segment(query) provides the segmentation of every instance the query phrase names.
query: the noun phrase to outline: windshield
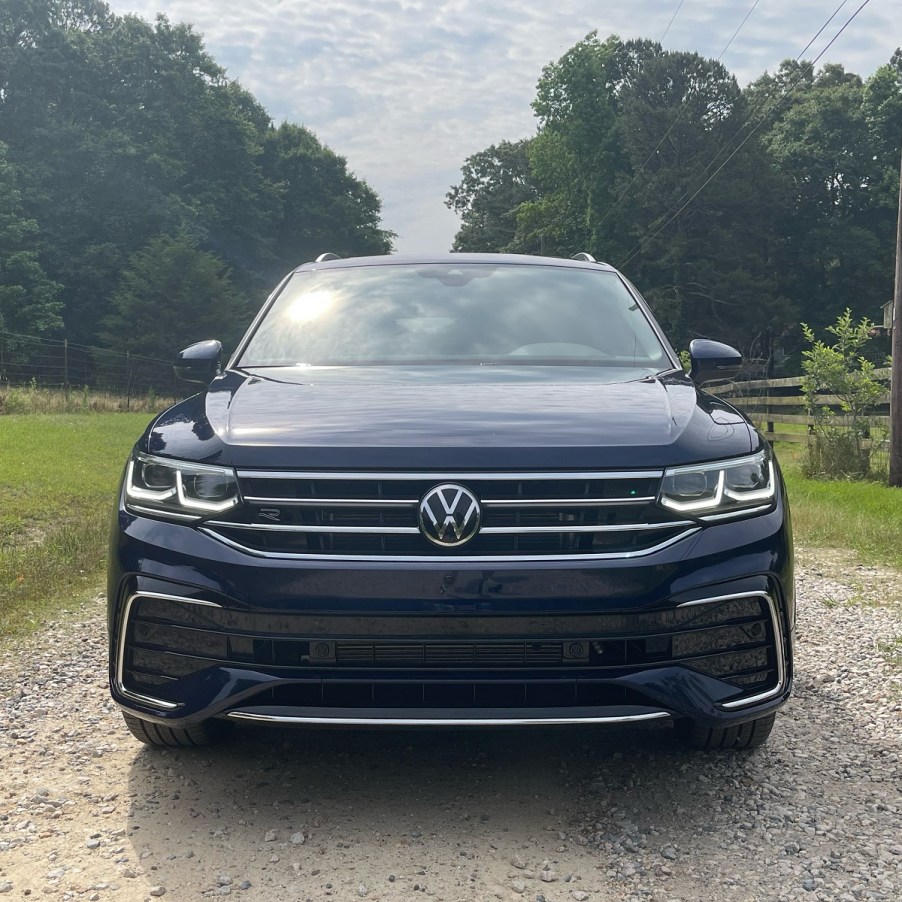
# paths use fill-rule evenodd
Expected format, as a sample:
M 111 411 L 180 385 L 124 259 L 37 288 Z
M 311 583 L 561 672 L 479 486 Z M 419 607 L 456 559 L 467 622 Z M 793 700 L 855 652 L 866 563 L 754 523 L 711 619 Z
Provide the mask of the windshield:
M 240 358 L 238 366 L 449 365 L 453 364 L 630 367 L 657 371 L 672 367 L 671 361 L 642 310 L 616 273 L 554 266 L 506 264 L 395 264 L 296 273 L 291 277 L 255 331 Z

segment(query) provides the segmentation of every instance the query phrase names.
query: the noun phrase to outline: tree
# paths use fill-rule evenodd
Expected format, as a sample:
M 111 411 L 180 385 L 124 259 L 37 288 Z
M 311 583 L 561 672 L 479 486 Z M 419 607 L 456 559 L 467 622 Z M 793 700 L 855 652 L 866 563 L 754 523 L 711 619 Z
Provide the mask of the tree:
M 16 169 L 7 161 L 6 146 L 0 142 L 0 330 L 33 335 L 42 335 L 59 331 L 62 325 L 60 315 L 62 304 L 59 299 L 60 286 L 48 278 L 43 270 L 33 249 L 35 237 L 38 233 L 38 223 L 23 217 Z
M 71 340 L 94 345 L 128 260 L 158 234 L 186 234 L 229 266 L 233 288 L 247 298 L 262 296 L 276 274 L 327 247 L 342 253 L 383 253 L 391 248 L 391 234 L 380 227 L 380 201 L 372 189 L 348 171 L 345 160 L 324 146 L 307 130 L 289 124 L 274 130 L 270 117 L 251 94 L 226 76 L 190 25 L 171 23 L 162 15 L 151 24 L 135 16 L 115 16 L 101 0 L 11 0 L 0 9 L 0 136 L 20 174 L 23 218 L 40 222 L 36 258 L 50 279 L 64 286 L 66 331 Z
M 772 270 L 774 224 L 780 210 L 778 181 L 769 176 L 767 160 L 758 141 L 749 141 L 718 174 L 716 189 L 698 191 L 731 150 L 730 141 L 745 120 L 748 106 L 734 78 L 720 63 L 695 54 L 664 51 L 658 43 L 643 40 L 623 42 L 615 35 L 602 42 L 593 32 L 543 71 L 533 105 L 540 122 L 539 133 L 529 144 L 530 174 L 538 196 L 521 204 L 517 212 L 518 229 L 510 247 L 520 250 L 541 249 L 564 257 L 585 249 L 600 259 L 627 266 L 632 278 L 647 289 L 648 298 L 673 340 L 683 346 L 696 336 L 717 337 L 739 344 L 747 353 L 769 343 L 768 335 L 795 322 L 795 315 L 776 285 Z
M 631 276 L 647 289 L 647 296 L 667 331 L 680 346 L 695 337 L 720 337 L 751 353 L 782 302 L 769 275 L 769 235 L 775 203 L 773 186 L 762 172 L 760 147 L 751 142 L 729 161 L 709 190 L 704 184 L 728 154 L 724 150 L 745 116 L 746 105 L 735 79 L 719 62 L 691 53 L 663 52 L 640 41 L 636 48 L 623 47 L 622 79 L 617 92 L 618 124 L 626 166 L 617 183 L 615 205 L 596 214 L 595 234 L 605 253 L 628 268 Z
M 234 345 L 249 323 L 251 311 L 235 290 L 225 264 L 214 255 L 199 248 L 197 239 L 184 233 L 156 236 L 142 249 L 130 257 L 112 301 L 113 312 L 106 318 L 104 340 L 112 348 L 144 356 L 165 359 L 173 358 L 180 348 L 199 340 L 217 337 L 227 345 Z
M 794 78 L 795 89 L 777 108 L 762 136 L 776 171 L 787 186 L 788 207 L 781 225 L 783 244 L 778 264 L 786 292 L 796 299 L 801 316 L 815 328 L 825 328 L 849 306 L 861 312 L 876 311 L 891 294 L 893 236 L 898 178 L 899 135 L 902 130 L 902 94 L 897 73 L 884 66 L 865 85 L 860 77 L 833 63 L 814 74 Z M 801 73 L 811 72 L 811 64 L 803 64 Z M 753 87 L 753 93 L 760 92 L 761 84 Z
M 391 250 L 393 233 L 380 228 L 381 203 L 377 194 L 348 170 L 346 160 L 321 143 L 312 132 L 301 126 L 285 123 L 268 131 L 263 146 L 262 171 L 276 194 L 275 210 L 269 225 L 274 255 L 280 274 L 327 251 L 343 255 L 385 254 Z
M 461 216 L 462 226 L 455 238 L 453 246 L 454 251 L 489 252 L 505 251 L 512 243 L 517 231 L 517 209 L 536 195 L 529 164 L 529 138 L 514 142 L 503 141 L 467 158 L 462 168 L 462 180 L 446 194 L 445 204 Z
M 533 108 L 539 121 L 539 132 L 529 146 L 529 162 L 538 197 L 522 204 L 518 212 L 518 230 L 513 244 L 519 248 L 566 256 L 582 251 L 597 251 L 593 237 L 593 212 L 609 203 L 616 173 L 621 165 L 616 125 L 615 86 L 620 73 L 618 51 L 622 44 L 615 35 L 602 43 L 594 31 L 563 55 L 560 60 L 545 67 L 538 84 Z

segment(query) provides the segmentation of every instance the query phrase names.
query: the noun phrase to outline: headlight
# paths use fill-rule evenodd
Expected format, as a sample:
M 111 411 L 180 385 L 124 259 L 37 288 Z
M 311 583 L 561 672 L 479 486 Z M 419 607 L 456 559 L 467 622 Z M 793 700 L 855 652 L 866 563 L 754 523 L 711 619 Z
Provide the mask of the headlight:
M 194 520 L 205 515 L 221 513 L 237 505 L 241 501 L 235 471 L 229 468 L 198 464 L 138 453 L 128 463 L 125 486 L 128 506 L 138 510 L 152 512 L 177 519 Z
M 769 452 L 763 451 L 751 456 L 697 465 L 670 468 L 665 471 L 659 501 L 662 506 L 677 512 L 704 516 L 738 513 L 750 508 L 769 505 L 775 495 L 775 478 L 773 465 Z

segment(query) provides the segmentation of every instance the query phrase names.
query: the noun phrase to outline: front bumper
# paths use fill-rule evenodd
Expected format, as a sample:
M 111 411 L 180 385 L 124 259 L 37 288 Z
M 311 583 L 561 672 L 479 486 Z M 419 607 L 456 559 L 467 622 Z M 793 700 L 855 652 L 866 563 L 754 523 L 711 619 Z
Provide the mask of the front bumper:
M 713 728 L 758 718 L 786 701 L 792 684 L 792 558 L 787 526 L 780 506 L 770 514 L 713 526 L 648 558 L 593 563 L 473 565 L 299 562 L 254 558 L 190 527 L 131 515 L 120 509 L 114 531 L 110 573 L 110 681 L 114 700 L 143 719 L 179 727 L 214 717 L 250 722 L 316 724 L 424 726 L 624 722 L 685 717 Z

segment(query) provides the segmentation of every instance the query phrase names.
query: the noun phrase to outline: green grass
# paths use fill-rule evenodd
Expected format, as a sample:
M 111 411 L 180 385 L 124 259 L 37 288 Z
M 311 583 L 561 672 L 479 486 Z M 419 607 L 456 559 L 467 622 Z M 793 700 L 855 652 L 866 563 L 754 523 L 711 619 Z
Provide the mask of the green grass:
M 0 416 L 0 630 L 0 637 L 33 629 L 62 610 L 76 605 L 102 587 L 109 523 L 117 485 L 127 454 L 151 417 L 146 413 L 96 413 L 88 414 L 36 414 Z
M 902 570 L 902 489 L 889 487 L 877 481 L 854 481 L 809 479 L 802 475 L 801 464 L 804 447 L 778 443 L 777 452 L 786 481 L 791 505 L 796 541 L 808 546 L 853 549 L 867 562 L 886 564 Z
M 887 663 L 895 667 L 902 669 L 902 636 L 893 640 L 885 641 L 878 641 L 877 646 L 878 650 Z

